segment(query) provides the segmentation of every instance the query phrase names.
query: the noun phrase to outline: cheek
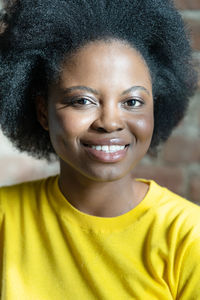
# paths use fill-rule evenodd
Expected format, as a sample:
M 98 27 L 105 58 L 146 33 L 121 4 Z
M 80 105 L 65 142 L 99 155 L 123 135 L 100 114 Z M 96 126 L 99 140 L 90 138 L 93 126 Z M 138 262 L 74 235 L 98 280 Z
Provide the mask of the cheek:
M 128 123 L 131 132 L 135 135 L 137 141 L 144 142 L 150 142 L 150 141 L 152 137 L 154 126 L 154 121 L 153 114 L 150 114 L 146 115 L 135 116 L 129 120 L 129 125 Z
M 49 128 L 51 136 L 58 140 L 62 139 L 66 141 L 66 142 L 70 140 L 78 138 L 89 128 L 91 123 L 92 123 L 93 118 L 91 114 L 90 114 L 75 112 L 71 110 L 64 110 L 64 109 L 59 111 L 55 111 L 54 114 L 51 114 L 51 119 Z

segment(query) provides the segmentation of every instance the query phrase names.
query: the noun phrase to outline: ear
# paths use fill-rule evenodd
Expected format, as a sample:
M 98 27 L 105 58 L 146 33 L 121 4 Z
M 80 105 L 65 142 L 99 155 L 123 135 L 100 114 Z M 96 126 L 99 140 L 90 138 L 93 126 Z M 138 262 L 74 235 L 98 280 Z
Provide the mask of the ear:
M 44 97 L 39 95 L 37 96 L 36 97 L 36 110 L 37 118 L 42 127 L 43 127 L 47 132 L 49 128 L 48 127 L 48 116 L 47 103 Z

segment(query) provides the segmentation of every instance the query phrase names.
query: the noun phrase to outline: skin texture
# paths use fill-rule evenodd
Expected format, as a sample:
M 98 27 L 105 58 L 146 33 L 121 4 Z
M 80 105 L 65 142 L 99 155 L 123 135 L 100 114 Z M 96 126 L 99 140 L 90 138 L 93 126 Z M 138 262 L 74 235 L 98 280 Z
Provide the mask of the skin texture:
M 88 214 L 104 217 L 113 217 L 126 213 L 140 203 L 148 190 L 148 185 L 135 181 L 132 177 L 131 171 L 147 152 L 152 138 L 154 124 L 153 115 L 153 106 L 152 85 L 148 67 L 138 52 L 128 45 L 119 41 L 106 42 L 102 41 L 97 41 L 88 44 L 80 49 L 65 61 L 62 65 L 59 81 L 51 85 L 47 105 L 45 99 L 38 97 L 37 102 L 37 108 L 38 120 L 45 129 L 49 131 L 52 144 L 60 160 L 60 170 L 59 185 L 62 192 L 69 202 L 78 209 Z M 129 144 L 125 156 L 114 162 L 104 162 L 89 155 L 82 143 L 87 140 L 94 141 L 102 139 L 121 139 L 125 144 Z M 77 88 L 77 86 L 83 86 L 92 89 L 93 91 Z M 65 90 L 73 87 L 73 91 Z M 134 89 L 126 93 L 132 86 Z

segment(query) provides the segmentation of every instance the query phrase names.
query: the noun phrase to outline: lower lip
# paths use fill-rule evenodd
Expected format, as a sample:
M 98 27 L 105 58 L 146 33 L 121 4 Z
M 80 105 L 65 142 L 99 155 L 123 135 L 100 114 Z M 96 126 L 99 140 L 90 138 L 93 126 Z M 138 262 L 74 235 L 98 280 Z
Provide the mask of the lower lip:
M 91 158 L 92 158 L 99 161 L 107 163 L 114 163 L 120 161 L 125 157 L 129 146 L 127 146 L 122 150 L 117 151 L 112 153 L 107 153 L 103 151 L 99 151 L 90 147 L 84 146 L 84 148 Z

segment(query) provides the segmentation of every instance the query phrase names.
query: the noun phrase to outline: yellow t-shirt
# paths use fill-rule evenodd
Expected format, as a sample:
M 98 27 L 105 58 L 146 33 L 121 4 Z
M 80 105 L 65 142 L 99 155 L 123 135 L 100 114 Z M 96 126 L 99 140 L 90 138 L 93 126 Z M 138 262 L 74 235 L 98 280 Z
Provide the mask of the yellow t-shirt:
M 33 182 L 25 183 L 0 189 L 0 260 L 1 300 L 84 300 L 126 300 L 130 299 L 143 300 L 168 300 L 172 299 L 187 300 L 195 300 L 200 299 L 200 207 L 159 186 L 153 181 L 148 181 L 150 186 L 147 194 L 143 201 L 135 208 L 125 214 L 111 218 L 92 216 L 79 211 L 68 202 L 59 190 L 58 183 L 58 177 L 48 177 L 50 178 Z

